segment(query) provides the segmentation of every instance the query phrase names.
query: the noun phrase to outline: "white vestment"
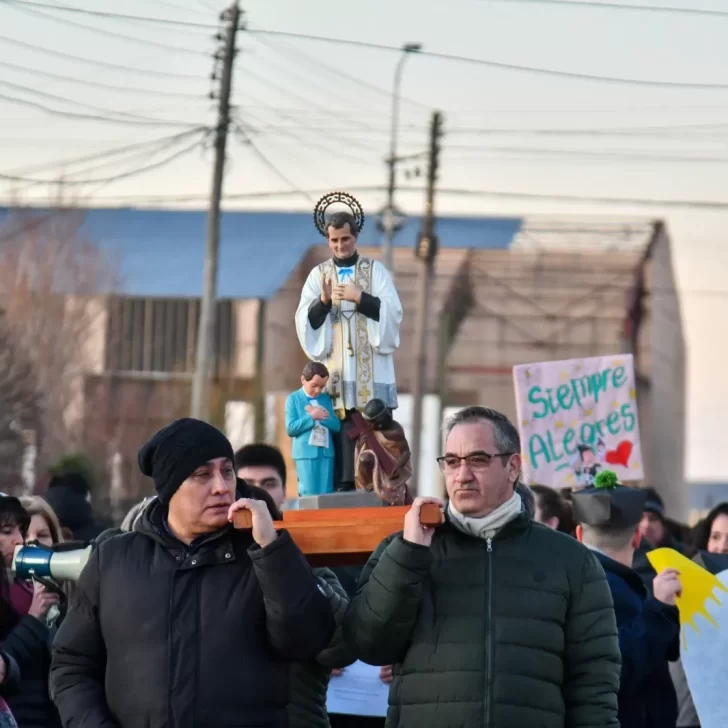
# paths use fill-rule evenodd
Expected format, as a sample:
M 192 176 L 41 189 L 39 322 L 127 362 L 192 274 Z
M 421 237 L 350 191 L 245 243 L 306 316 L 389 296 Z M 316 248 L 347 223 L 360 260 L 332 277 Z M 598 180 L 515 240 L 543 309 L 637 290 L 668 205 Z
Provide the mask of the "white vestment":
M 400 327 L 402 319 L 401 302 L 388 271 L 380 262 L 359 255 L 356 265 L 337 268 L 332 258 L 313 269 L 305 282 L 295 318 L 297 334 L 303 350 L 310 359 L 324 363 L 330 372 L 328 391 L 333 401 L 334 408 L 342 419 L 346 409 L 361 409 L 373 398 L 379 398 L 392 408 L 398 407 L 393 355 L 400 343 Z M 353 283 L 380 301 L 379 320 L 370 319 L 357 311 L 357 304 L 348 301 L 334 302 L 322 326 L 314 330 L 309 321 L 309 309 L 321 297 L 321 273 L 333 283 Z

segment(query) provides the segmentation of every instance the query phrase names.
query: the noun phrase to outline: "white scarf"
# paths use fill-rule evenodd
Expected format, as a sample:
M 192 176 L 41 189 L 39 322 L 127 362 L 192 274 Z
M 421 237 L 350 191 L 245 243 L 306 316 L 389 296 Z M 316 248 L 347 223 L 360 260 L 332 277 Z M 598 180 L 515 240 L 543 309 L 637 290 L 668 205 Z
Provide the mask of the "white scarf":
M 468 517 L 458 512 L 450 500 L 448 508 L 452 523 L 462 532 L 477 538 L 486 539 L 493 538 L 497 532 L 521 513 L 522 507 L 522 499 L 518 493 L 514 492 L 511 498 L 487 515 L 479 518 Z

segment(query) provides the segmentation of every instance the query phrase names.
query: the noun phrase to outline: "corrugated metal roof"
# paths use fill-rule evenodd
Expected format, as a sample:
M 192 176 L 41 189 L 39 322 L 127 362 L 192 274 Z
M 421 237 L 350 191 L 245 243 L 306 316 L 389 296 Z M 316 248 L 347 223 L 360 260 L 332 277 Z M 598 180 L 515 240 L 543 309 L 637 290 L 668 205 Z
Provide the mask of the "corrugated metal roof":
M 112 253 L 121 266 L 120 274 L 123 291 L 129 295 L 171 297 L 200 296 L 202 291 L 202 270 L 205 246 L 206 213 L 201 211 L 130 209 L 89 209 L 81 230 L 85 237 Z M 219 298 L 270 298 L 282 287 L 310 247 L 323 244 L 323 239 L 315 229 L 311 213 L 232 211 L 222 214 L 218 294 Z M 508 249 L 521 228 L 522 220 L 518 218 L 441 217 L 438 221 L 437 231 L 442 248 Z M 420 228 L 420 218 L 411 218 L 395 238 L 395 247 L 414 247 Z M 362 247 L 380 245 L 381 236 L 372 220 L 368 218 L 359 242 Z M 8 208 L 0 208 L 0 224 L 10 215 Z M 40 215 L 49 214 L 50 210 L 33 210 Z

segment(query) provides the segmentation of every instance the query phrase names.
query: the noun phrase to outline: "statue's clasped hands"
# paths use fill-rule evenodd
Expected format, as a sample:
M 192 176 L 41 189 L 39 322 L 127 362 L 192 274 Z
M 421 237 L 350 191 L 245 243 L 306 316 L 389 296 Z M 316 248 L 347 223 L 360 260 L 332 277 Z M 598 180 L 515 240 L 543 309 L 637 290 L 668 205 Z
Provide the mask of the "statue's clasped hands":
M 329 414 L 327 410 L 319 406 L 308 405 L 305 409 L 308 413 L 314 420 L 319 421 L 328 419 Z

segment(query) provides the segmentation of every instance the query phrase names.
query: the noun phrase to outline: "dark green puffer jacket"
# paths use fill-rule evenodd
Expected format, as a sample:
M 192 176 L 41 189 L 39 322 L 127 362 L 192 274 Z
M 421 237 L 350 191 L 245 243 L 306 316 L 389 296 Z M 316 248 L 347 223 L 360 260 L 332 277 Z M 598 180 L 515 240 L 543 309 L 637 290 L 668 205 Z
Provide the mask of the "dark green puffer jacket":
M 291 702 L 287 709 L 289 728 L 328 728 L 330 724 L 327 714 L 326 705 L 327 692 L 331 669 L 350 665 L 356 660 L 343 639 L 342 628 L 343 622 L 349 603 L 347 595 L 333 572 L 326 568 L 318 568 L 313 571 L 330 602 L 336 622 L 336 630 L 327 648 L 318 655 L 315 661 L 304 663 L 293 663 L 291 669 Z
M 384 541 L 370 559 L 344 623 L 344 634 L 361 660 L 374 665 L 393 664 L 395 676 L 389 699 L 386 728 L 618 728 L 617 703 L 621 662 L 612 598 L 603 571 L 594 556 L 574 539 L 535 523 L 524 512 L 487 542 L 464 534 L 448 522 L 437 530 L 430 549 L 403 541 L 401 532 Z

